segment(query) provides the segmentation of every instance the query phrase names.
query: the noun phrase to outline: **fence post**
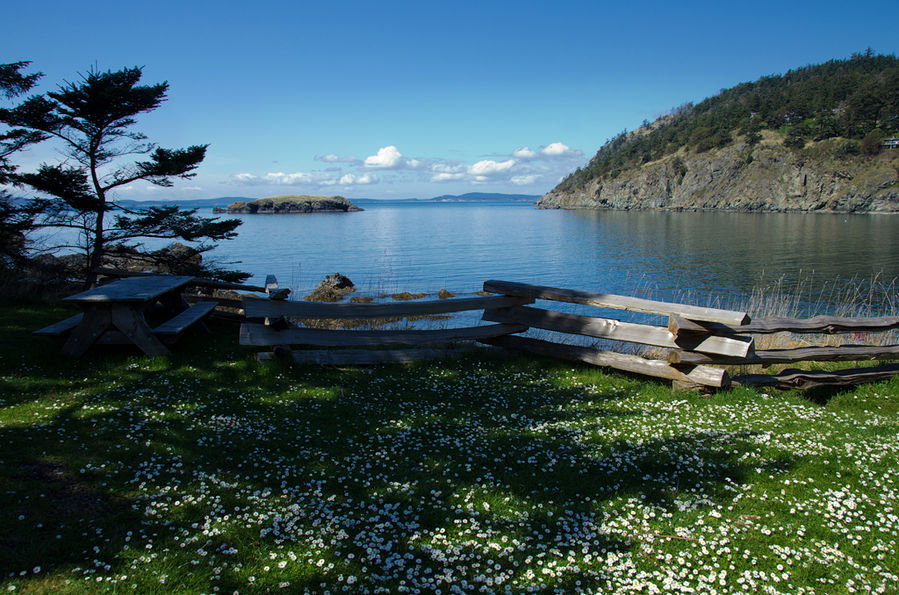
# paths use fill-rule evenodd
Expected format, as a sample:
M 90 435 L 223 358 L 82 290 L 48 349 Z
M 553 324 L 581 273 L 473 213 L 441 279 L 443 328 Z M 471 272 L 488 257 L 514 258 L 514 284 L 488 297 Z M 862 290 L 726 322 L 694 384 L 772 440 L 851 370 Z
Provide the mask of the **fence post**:
M 265 288 L 270 300 L 282 301 L 286 299 L 290 292 L 290 289 L 284 288 L 280 288 L 275 275 L 271 274 L 266 275 Z M 285 316 L 279 316 L 275 318 L 266 317 L 264 321 L 265 325 L 270 327 L 275 330 L 283 330 L 289 328 L 289 323 Z M 292 351 L 289 345 L 276 345 L 273 349 L 274 356 L 280 359 L 291 359 Z

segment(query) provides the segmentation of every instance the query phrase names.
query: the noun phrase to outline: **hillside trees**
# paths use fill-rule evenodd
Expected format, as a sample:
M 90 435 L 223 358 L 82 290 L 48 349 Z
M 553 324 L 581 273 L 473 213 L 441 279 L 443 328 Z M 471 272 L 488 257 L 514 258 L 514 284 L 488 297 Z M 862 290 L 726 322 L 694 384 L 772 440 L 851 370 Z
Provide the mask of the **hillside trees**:
M 190 179 L 205 156 L 207 145 L 197 145 L 176 149 L 161 148 L 150 142 L 144 134 L 133 130 L 138 115 L 155 110 L 166 98 L 168 83 L 141 85 L 142 68 L 127 68 L 117 71 L 91 70 L 77 81 L 60 86 L 57 91 L 32 97 L 14 108 L 0 111 L 0 122 L 46 139 L 55 139 L 61 144 L 68 159 L 59 164 L 43 164 L 34 172 L 14 175 L 14 181 L 32 188 L 47 197 L 52 209 L 43 224 L 77 231 L 79 238 L 77 246 L 84 254 L 83 278 L 88 286 L 95 282 L 97 269 L 108 255 L 146 253 L 140 240 L 149 238 L 178 239 L 197 243 L 200 253 L 215 246 L 209 242 L 234 238 L 241 221 L 198 217 L 195 210 L 183 211 L 173 206 L 128 209 L 115 201 L 117 190 L 135 182 L 144 181 L 157 186 L 170 187 L 175 179 Z M 249 276 L 238 272 L 206 269 L 185 272 L 235 280 Z M 145 155 L 144 159 L 132 161 L 130 156 Z
M 782 75 L 765 76 L 754 82 L 741 83 L 695 105 L 687 104 L 662 117 L 649 129 L 621 134 L 606 142 L 584 168 L 562 181 L 560 189 L 582 187 L 593 178 L 614 178 L 625 170 L 682 150 L 701 152 L 726 145 L 737 135 L 743 135 L 750 146 L 760 141 L 762 129 L 782 132 L 786 146 L 799 150 L 809 141 L 841 137 L 859 142 L 863 139 L 899 135 L 899 59 L 891 55 L 878 55 L 868 50 L 845 60 L 836 60 L 792 70 Z M 866 146 L 869 153 L 877 150 L 870 139 Z

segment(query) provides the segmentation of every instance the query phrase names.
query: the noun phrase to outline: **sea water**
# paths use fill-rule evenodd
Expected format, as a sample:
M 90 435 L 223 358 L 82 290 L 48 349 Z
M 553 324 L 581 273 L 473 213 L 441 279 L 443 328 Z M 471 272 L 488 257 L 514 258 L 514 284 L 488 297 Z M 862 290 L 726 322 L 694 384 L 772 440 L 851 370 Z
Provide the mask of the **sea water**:
M 800 287 L 809 294 L 847 284 L 887 282 L 899 276 L 899 216 L 878 215 L 628 211 L 541 210 L 521 203 L 472 204 L 468 203 L 413 204 L 364 202 L 364 212 L 284 215 L 236 215 L 242 222 L 237 240 L 222 242 L 209 256 L 224 265 L 251 273 L 250 283 L 262 284 L 267 274 L 275 274 L 282 285 L 298 291 L 312 290 L 325 275 L 338 272 L 348 276 L 362 293 L 435 292 L 442 288 L 462 294 L 480 290 L 485 280 L 498 279 L 608 293 L 636 294 L 657 299 L 689 298 L 706 304 L 719 297 L 730 303 L 748 296 L 754 288 L 779 281 L 784 288 Z

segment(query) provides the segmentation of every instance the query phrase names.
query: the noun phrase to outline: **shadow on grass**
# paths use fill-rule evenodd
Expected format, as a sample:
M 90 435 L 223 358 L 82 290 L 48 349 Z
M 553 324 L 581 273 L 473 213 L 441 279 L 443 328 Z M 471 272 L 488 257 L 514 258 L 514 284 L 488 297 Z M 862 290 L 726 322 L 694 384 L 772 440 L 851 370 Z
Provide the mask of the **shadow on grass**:
M 196 550 L 181 545 L 193 537 L 218 561 L 224 548 L 237 547 L 247 573 L 267 562 L 266 554 L 285 545 L 333 561 L 335 573 L 309 568 L 291 578 L 291 589 L 341 587 L 335 572 L 367 576 L 371 586 L 398 587 L 402 555 L 414 553 L 418 574 L 433 576 L 453 572 L 453 579 L 473 581 L 481 570 L 482 543 L 460 544 L 449 559 L 432 547 L 438 537 L 467 531 L 517 540 L 521 547 L 503 559 L 503 567 L 518 578 L 547 543 L 567 551 L 589 544 L 591 551 L 630 551 L 636 541 L 609 533 L 602 526 L 602 507 L 619 498 L 634 498 L 670 511 L 687 491 L 717 498 L 729 483 L 742 483 L 750 470 L 738 458 L 753 447 L 741 436 L 682 433 L 674 437 L 615 442 L 594 433 L 605 425 L 637 416 L 656 419 L 638 407 L 620 408 L 621 396 L 642 391 L 643 384 L 619 380 L 586 392 L 560 379 L 571 366 L 540 360 L 471 358 L 451 363 L 348 370 L 257 365 L 236 344 L 236 327 L 217 327 L 211 337 L 188 338 L 171 358 L 149 359 L 102 351 L 76 363 L 45 360 L 43 346 L 23 355 L 33 379 L 22 398 L 5 400 L 3 407 L 47 399 L 50 388 L 66 395 L 61 406 L 39 411 L 35 423 L 22 419 L 0 429 L 3 535 L 0 545 L 0 571 L 5 578 L 42 565 L 43 571 L 133 574 L 132 564 L 147 543 L 174 559 L 169 565 L 186 569 L 169 580 L 172 589 L 247 587 L 242 571 L 223 572 L 217 579 L 208 565 L 192 565 Z M 554 589 L 602 587 L 601 577 L 571 573 L 553 579 Z M 259 577 L 256 588 L 276 588 L 278 580 Z

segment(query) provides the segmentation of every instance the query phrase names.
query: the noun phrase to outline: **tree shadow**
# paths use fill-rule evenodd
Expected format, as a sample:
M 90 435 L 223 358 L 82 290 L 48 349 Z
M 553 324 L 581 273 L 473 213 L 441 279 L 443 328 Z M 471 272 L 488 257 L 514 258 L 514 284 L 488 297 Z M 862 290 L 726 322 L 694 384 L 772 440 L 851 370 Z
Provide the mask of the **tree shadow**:
M 223 525 L 221 532 L 208 534 L 206 549 L 222 560 L 221 550 L 239 544 L 247 565 L 262 564 L 258 552 L 287 547 L 307 549 L 310 530 L 336 540 L 314 546 L 347 574 L 365 575 L 372 585 L 396 588 L 403 555 L 415 554 L 418 574 L 473 581 L 482 570 L 483 546 L 463 532 L 476 526 L 485 535 L 517 540 L 521 548 L 502 557 L 502 568 L 518 578 L 544 546 L 607 552 L 632 550 L 635 542 L 604 528 L 602 510 L 611 501 L 628 497 L 669 511 L 690 490 L 713 499 L 725 497 L 725 486 L 745 481 L 749 468 L 738 460 L 750 447 L 743 436 L 692 433 L 635 441 L 607 440 L 592 430 L 636 416 L 654 419 L 650 411 L 617 405 L 624 395 L 638 393 L 644 385 L 624 380 L 624 388 L 568 386 L 549 377 L 571 365 L 506 359 L 349 370 L 259 365 L 234 348 L 231 359 L 203 355 L 207 339 L 197 339 L 192 350 L 161 360 L 88 360 L 86 366 L 121 374 L 115 382 L 85 390 L 77 402 L 43 415 L 40 423 L 0 429 L 0 442 L 8 453 L 0 470 L 5 533 L 0 544 L 0 572 L 18 574 L 39 562 L 45 570 L 79 568 L 128 573 L 129 549 L 152 538 L 155 551 L 178 552 L 185 535 L 197 535 L 197 526 Z M 249 519 L 250 530 L 226 524 L 224 515 L 251 515 L 269 493 L 284 500 L 265 522 Z M 343 587 L 333 573 L 311 569 L 291 579 L 291 589 Z M 570 573 L 554 578 L 553 589 L 602 588 L 602 579 Z M 246 588 L 238 573 L 214 578 L 207 567 L 194 568 L 195 580 L 229 589 Z M 174 507 L 178 493 L 201 493 L 205 500 Z M 438 545 L 442 535 L 459 541 L 450 557 Z M 392 546 L 383 552 L 371 546 L 379 540 Z M 277 588 L 260 577 L 257 588 Z M 48 388 L 36 383 L 31 399 Z M 93 378 L 107 382 L 107 371 Z

